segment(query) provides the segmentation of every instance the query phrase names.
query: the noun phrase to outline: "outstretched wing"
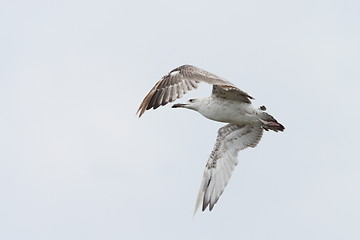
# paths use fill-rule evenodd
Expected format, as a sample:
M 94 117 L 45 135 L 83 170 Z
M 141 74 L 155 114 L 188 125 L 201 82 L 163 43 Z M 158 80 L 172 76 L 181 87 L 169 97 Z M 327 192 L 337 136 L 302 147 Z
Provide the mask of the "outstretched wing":
M 204 70 L 191 65 L 183 65 L 173 70 L 159 80 L 146 96 L 142 102 L 137 112 L 140 117 L 146 110 L 159 108 L 159 106 L 163 106 L 170 102 L 172 102 L 181 97 L 186 93 L 191 90 L 198 88 L 198 83 L 203 82 L 221 87 L 225 87 L 233 89 L 238 89 L 233 84 L 218 76 L 208 72 Z
M 250 125 L 228 124 L 219 129 L 215 145 L 213 150 L 206 165 L 195 208 L 194 215 L 202 202 L 202 212 L 209 206 L 209 210 L 211 211 L 223 192 L 229 180 L 234 169 L 238 162 L 237 157 L 239 151 L 249 147 L 255 147 L 261 139 L 263 132 L 261 125 Z

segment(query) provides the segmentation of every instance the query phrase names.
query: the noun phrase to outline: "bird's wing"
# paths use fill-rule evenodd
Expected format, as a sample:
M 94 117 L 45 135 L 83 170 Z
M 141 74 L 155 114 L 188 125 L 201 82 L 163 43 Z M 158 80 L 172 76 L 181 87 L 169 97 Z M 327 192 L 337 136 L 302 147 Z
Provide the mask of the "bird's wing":
M 194 66 L 188 65 L 184 65 L 172 70 L 170 73 L 169 73 L 160 79 L 150 91 L 143 100 L 137 112 L 140 117 L 147 110 L 152 108 L 155 109 L 166 104 L 175 100 L 182 97 L 185 93 L 198 87 L 198 83 L 203 82 L 210 84 L 233 89 L 238 89 L 233 84 L 218 76 L 201 69 Z
M 219 98 L 225 99 L 238 101 L 246 103 L 251 103 L 250 99 L 254 99 L 254 98 L 245 92 L 237 88 L 231 87 L 223 87 L 215 85 L 214 84 L 212 92 L 212 96 Z
M 238 162 L 237 157 L 239 151 L 248 147 L 255 147 L 261 139 L 263 132 L 263 130 L 260 125 L 228 124 L 219 129 L 215 145 L 213 150 L 206 165 L 195 208 L 194 215 L 202 202 L 202 212 L 209 206 L 210 212 L 223 192 L 229 180 L 234 169 Z

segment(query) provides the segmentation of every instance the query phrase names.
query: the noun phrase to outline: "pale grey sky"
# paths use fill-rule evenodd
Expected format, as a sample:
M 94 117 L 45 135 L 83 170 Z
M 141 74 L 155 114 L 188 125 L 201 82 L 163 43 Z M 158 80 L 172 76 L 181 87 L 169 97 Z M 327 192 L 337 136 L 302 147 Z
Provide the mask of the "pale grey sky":
M 358 146 L 360 58 L 360 2 L 355 0 L 255 1 L 87 1 L 2 1 L 0 11 L 0 171 L 0 239 L 53 239 L 251 239 L 297 240 L 308 239 L 360 239 L 360 150 Z M 146 113 L 139 121 L 135 113 L 143 97 L 164 74 L 181 64 L 192 64 L 224 77 L 254 97 L 256 106 L 264 105 L 286 128 L 284 133 L 266 132 L 258 147 L 240 152 L 238 165 L 227 188 L 212 212 L 201 212 L 192 220 L 193 209 L 203 170 L 214 143 L 217 130 L 223 124 L 210 121 L 191 111 L 166 106 Z M 208 95 L 212 88 L 203 84 L 199 90 L 184 97 L 180 102 L 195 96 Z

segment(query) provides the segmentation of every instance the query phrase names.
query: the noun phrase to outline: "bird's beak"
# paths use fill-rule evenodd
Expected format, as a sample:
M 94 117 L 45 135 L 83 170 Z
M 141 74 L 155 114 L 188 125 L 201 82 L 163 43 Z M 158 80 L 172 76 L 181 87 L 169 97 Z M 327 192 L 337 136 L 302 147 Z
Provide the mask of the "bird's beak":
M 183 108 L 187 106 L 187 104 L 175 104 L 171 107 L 174 108 Z

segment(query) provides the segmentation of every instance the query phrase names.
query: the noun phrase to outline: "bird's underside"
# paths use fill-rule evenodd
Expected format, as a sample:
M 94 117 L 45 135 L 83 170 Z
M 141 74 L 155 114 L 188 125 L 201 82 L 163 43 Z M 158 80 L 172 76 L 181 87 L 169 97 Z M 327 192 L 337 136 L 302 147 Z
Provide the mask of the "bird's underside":
M 239 151 L 249 147 L 253 148 L 257 145 L 261 138 L 264 130 L 259 126 L 232 124 L 228 124 L 219 129 L 215 145 L 206 165 L 196 204 L 195 213 L 202 203 L 202 211 L 204 211 L 208 206 L 210 211 L 211 211 L 225 188 L 238 161 L 237 156 Z
M 261 139 L 264 130 L 283 131 L 284 127 L 273 117 L 269 114 L 263 111 L 267 109 L 263 106 L 258 109 L 254 109 L 253 114 L 254 122 L 242 122 L 230 123 L 219 129 L 214 148 L 206 165 L 196 204 L 195 212 L 201 204 L 203 212 L 207 207 L 211 211 L 224 190 L 231 176 L 233 170 L 238 163 L 237 156 L 239 151 L 249 147 L 255 147 Z M 158 81 L 146 96 L 142 102 L 137 112 L 140 118 L 146 110 L 153 109 L 163 106 L 180 98 L 189 91 L 197 88 L 199 82 L 203 82 L 214 85 L 210 98 L 215 100 L 215 102 L 230 101 L 236 105 L 243 106 L 249 106 L 252 110 L 251 101 L 252 97 L 223 78 L 191 65 L 183 65 L 173 70 Z M 175 104 L 174 107 L 183 107 L 187 104 Z M 185 107 L 191 109 L 201 113 L 200 109 Z

